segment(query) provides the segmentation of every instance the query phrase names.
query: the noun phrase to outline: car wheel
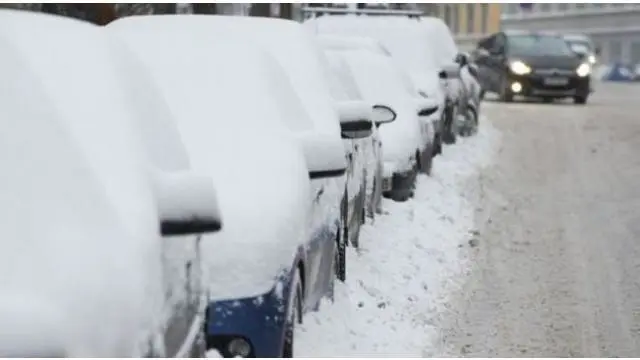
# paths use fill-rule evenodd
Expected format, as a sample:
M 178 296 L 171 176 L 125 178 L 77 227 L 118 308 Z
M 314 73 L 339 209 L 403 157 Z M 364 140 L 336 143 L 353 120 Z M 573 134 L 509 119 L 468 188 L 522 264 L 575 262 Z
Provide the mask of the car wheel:
M 575 96 L 573 99 L 575 104 L 578 104 L 583 105 L 587 103 L 588 96 Z
M 477 133 L 478 129 L 478 116 L 476 111 L 471 105 L 467 109 L 465 125 L 460 133 L 461 136 L 466 137 L 471 136 Z
M 431 175 L 432 165 L 432 145 L 428 145 L 422 153 L 417 152 L 418 170 L 419 172 L 427 175 Z
M 444 127 L 442 137 L 442 142 L 449 145 L 456 143 L 456 136 L 453 130 L 454 114 L 454 110 L 451 104 L 444 112 L 445 116 Z
M 342 282 L 346 281 L 346 249 L 349 239 L 349 232 L 347 212 L 348 210 L 347 196 L 346 193 L 342 201 L 340 226 L 336 235 L 336 243 L 337 249 L 335 267 L 336 277 Z
M 294 351 L 295 327 L 300 324 L 302 324 L 302 313 L 304 296 L 300 272 L 301 271 L 297 270 L 291 285 L 292 289 L 290 296 L 287 318 L 285 336 L 282 353 L 282 358 L 293 358 L 295 353 Z
M 434 147 L 433 152 L 434 156 L 442 154 L 442 139 L 439 133 L 435 135 L 434 142 Z

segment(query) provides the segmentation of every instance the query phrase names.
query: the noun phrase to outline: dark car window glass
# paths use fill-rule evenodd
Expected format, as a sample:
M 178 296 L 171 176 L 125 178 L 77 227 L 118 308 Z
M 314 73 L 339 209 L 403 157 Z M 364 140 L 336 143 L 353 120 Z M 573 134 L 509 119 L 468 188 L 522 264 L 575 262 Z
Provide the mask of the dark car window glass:
M 508 38 L 508 50 L 511 54 L 518 55 L 573 55 L 572 51 L 569 47 L 566 41 L 562 38 L 557 36 L 541 35 L 530 34 L 528 35 L 513 35 Z

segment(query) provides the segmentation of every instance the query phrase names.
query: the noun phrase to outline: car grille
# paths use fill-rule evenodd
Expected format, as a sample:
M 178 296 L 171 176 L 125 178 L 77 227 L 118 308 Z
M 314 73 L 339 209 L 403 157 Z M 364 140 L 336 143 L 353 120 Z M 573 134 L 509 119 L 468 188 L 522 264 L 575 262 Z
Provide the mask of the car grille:
M 547 68 L 541 68 L 539 69 L 534 69 L 534 71 L 533 71 L 536 75 L 551 76 L 571 76 L 575 74 L 574 70 L 567 69 Z

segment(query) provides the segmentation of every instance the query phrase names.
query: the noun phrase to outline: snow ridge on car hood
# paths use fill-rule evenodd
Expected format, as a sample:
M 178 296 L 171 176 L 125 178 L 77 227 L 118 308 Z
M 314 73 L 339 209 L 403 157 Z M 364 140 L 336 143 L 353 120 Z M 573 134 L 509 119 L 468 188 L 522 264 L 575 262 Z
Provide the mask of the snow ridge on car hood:
M 142 356 L 151 335 L 148 331 L 163 320 L 163 294 L 160 282 L 160 255 L 157 211 L 142 166 L 140 151 L 128 123 L 133 120 L 120 95 L 122 88 L 109 62 L 110 57 L 98 27 L 74 20 L 24 12 L 0 11 L 0 110 L 3 129 L 0 133 L 0 160 L 4 170 L 0 182 L 0 284 L 0 354 L 19 353 L 29 356 L 42 352 L 50 352 L 46 356 L 103 356 Z M 16 349 L 21 344 L 29 343 L 30 349 Z M 41 329 L 51 329 L 56 334 L 44 333 Z
M 281 123 L 284 116 L 273 99 L 272 75 L 264 65 L 265 54 L 245 41 L 216 41 L 210 16 L 172 16 L 168 17 L 124 18 L 106 27 L 127 44 L 128 48 L 146 67 L 167 100 L 171 111 L 175 116 L 195 169 L 213 176 L 224 224 L 221 232 L 203 237 L 203 257 L 210 296 L 213 300 L 242 298 L 262 294 L 274 287 L 276 277 L 283 268 L 290 268 L 299 246 L 307 239 L 309 200 L 309 184 L 308 171 L 300 148 Z

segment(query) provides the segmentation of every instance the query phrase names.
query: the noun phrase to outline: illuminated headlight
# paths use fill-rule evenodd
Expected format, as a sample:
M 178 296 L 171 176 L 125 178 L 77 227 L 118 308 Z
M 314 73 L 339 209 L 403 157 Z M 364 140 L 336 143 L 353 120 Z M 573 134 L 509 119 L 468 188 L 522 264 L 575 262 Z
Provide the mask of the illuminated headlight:
M 576 70 L 576 72 L 579 77 L 584 77 L 588 76 L 591 72 L 591 67 L 589 64 L 585 63 L 582 63 Z
M 596 59 L 595 55 L 589 55 L 588 58 L 588 62 L 593 65 L 594 64 L 596 63 Z
M 510 71 L 517 75 L 523 75 L 528 74 L 531 72 L 531 68 L 523 62 L 521 61 L 515 61 L 510 63 Z
M 241 338 L 234 338 L 228 343 L 227 347 L 227 351 L 231 357 L 237 357 L 246 358 L 250 356 L 252 351 L 251 346 L 245 339 Z

